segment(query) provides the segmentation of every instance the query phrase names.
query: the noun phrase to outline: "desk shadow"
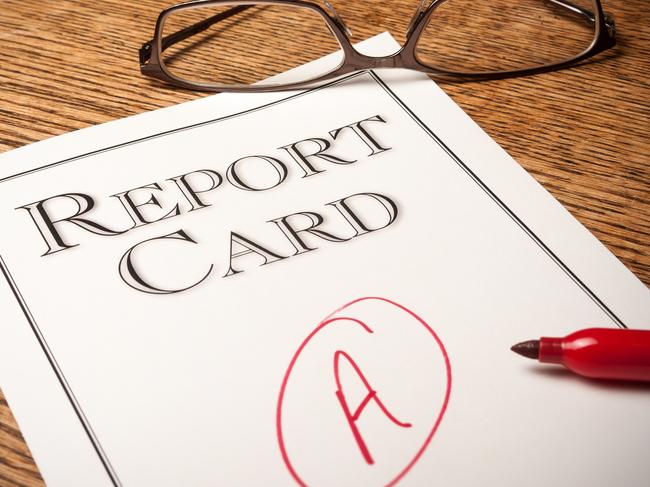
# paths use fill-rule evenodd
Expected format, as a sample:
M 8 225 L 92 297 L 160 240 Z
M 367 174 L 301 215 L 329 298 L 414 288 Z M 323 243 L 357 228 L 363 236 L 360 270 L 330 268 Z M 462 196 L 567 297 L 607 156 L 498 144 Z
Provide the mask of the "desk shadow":
M 581 384 L 588 387 L 598 389 L 604 391 L 610 391 L 618 393 L 650 394 L 650 382 L 634 381 L 625 381 L 598 379 L 592 379 L 580 376 L 562 367 L 550 367 L 530 366 L 530 373 L 542 378 L 547 378 L 551 380 L 564 381 L 570 381 Z

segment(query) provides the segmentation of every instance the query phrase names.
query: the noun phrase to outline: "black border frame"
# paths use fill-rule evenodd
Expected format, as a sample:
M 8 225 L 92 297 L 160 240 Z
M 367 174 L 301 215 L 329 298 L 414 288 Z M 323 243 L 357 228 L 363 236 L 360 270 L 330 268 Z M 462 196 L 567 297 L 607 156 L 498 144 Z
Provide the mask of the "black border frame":
M 0 183 L 25 176 L 64 164 L 76 161 L 102 153 L 183 131 L 189 130 L 261 110 L 303 96 L 366 74 L 370 76 L 409 116 L 479 187 L 532 240 L 615 324 L 621 328 L 628 328 L 623 322 L 533 231 L 419 118 L 373 70 L 357 72 L 321 86 L 240 112 L 143 137 L 75 156 L 18 173 L 0 179 Z M 4 260 L 0 254 L 0 269 L 39 343 L 68 399 L 101 461 L 114 487 L 121 487 L 122 483 L 117 475 L 57 362 Z

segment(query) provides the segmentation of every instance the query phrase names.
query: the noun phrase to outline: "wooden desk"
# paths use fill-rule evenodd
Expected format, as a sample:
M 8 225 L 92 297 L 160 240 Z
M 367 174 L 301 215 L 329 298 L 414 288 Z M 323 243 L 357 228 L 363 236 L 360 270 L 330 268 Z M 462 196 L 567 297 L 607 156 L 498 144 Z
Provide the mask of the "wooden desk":
M 457 84 L 443 83 L 442 87 L 478 123 L 562 203 L 646 284 L 650 286 L 650 84 L 650 3 L 644 0 L 607 0 L 606 10 L 615 16 L 619 33 L 615 56 L 600 56 L 597 62 L 571 69 L 527 78 Z M 197 98 L 207 95 L 171 88 L 140 76 L 136 50 L 151 36 L 157 13 L 170 3 L 163 1 L 106 0 L 101 2 L 82 2 L 67 0 L 4 0 L 0 9 L 0 152 L 68 131 Z M 353 42 L 388 29 L 400 41 L 418 1 L 337 0 L 333 2 L 354 32 Z M 4 398 L 0 394 L 0 485 L 42 485 L 42 481 Z

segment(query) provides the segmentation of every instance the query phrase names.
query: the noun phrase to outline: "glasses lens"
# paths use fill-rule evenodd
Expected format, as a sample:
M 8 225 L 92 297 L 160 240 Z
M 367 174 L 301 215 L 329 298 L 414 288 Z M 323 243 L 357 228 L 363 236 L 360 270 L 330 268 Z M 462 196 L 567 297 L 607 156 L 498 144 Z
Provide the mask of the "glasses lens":
M 265 3 L 232 2 L 198 6 L 176 10 L 167 15 L 163 21 L 162 42 L 162 62 L 171 75 L 183 80 L 219 87 L 233 87 L 258 83 L 262 85 L 273 86 L 310 81 L 335 70 L 344 62 L 341 47 L 322 15 L 310 8 L 300 6 Z M 265 80 L 271 76 L 324 56 L 333 53 L 306 71 L 298 73 L 286 73 L 275 79 Z
M 441 2 L 432 13 L 416 47 L 416 57 L 423 64 L 448 71 L 464 73 L 476 73 L 510 71 L 553 64 L 568 60 L 580 54 L 590 47 L 595 38 L 595 27 L 594 14 L 596 10 L 595 0 L 447 0 Z

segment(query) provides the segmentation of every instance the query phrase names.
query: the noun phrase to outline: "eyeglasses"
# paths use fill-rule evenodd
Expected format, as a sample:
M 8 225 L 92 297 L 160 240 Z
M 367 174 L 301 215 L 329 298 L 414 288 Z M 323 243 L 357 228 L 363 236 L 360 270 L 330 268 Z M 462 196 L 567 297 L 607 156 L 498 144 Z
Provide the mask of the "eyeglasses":
M 380 57 L 367 56 L 355 50 L 350 41 L 350 31 L 329 1 L 321 4 L 298 0 L 221 1 L 217 0 L 199 0 L 177 5 L 162 11 L 157 20 L 154 38 L 143 45 L 139 52 L 142 73 L 185 88 L 207 91 L 271 91 L 306 87 L 357 70 L 391 67 L 407 68 L 446 78 L 484 79 L 525 75 L 568 67 L 615 46 L 615 26 L 612 18 L 604 14 L 600 0 L 450 0 L 421 0 L 411 20 L 403 47 L 392 55 Z M 323 57 L 312 69 L 282 72 Z

